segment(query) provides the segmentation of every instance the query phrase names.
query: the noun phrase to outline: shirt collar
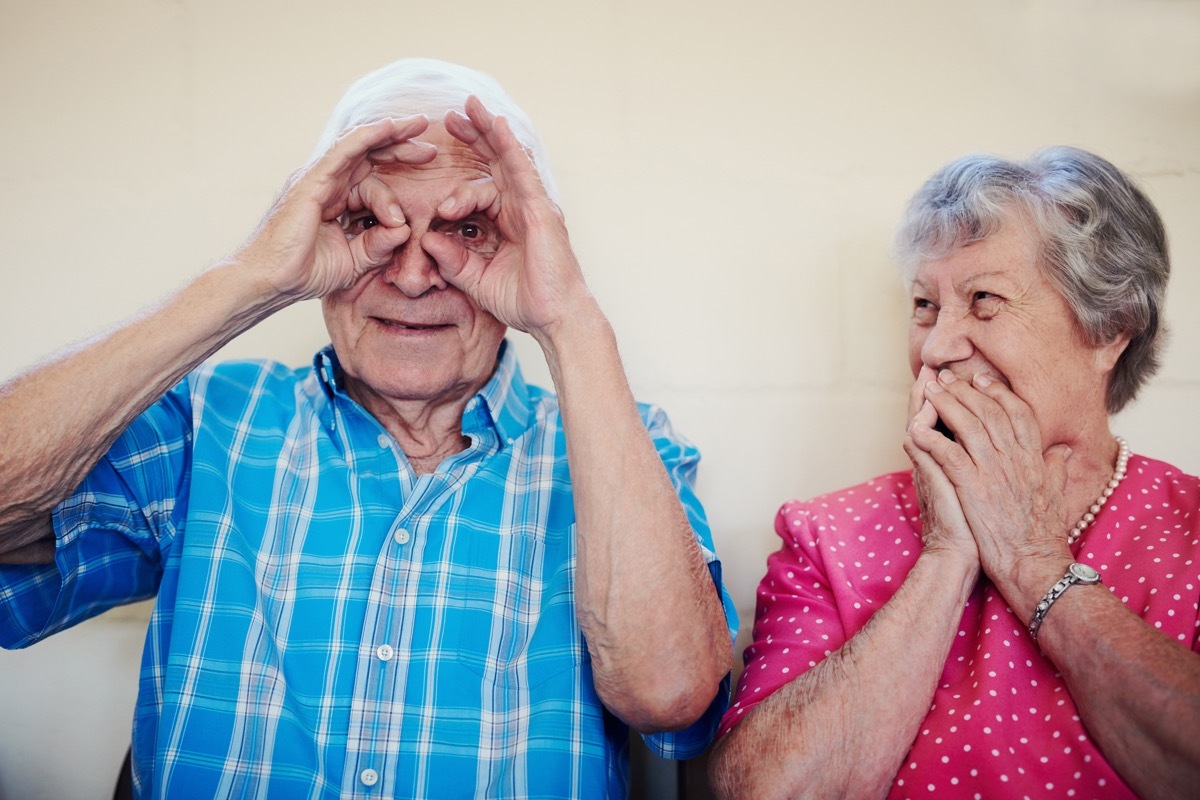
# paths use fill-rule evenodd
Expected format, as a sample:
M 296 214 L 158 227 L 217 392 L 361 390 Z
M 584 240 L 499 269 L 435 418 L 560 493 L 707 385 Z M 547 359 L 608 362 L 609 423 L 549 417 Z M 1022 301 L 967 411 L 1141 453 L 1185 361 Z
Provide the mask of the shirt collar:
M 517 438 L 529 427 L 532 413 L 529 392 L 516 358 L 515 349 L 507 338 L 501 344 L 494 373 L 489 380 L 468 404 L 468 410 L 478 402 L 487 412 L 503 446 Z
M 479 427 L 476 421 L 482 416 L 494 427 L 502 447 L 516 439 L 529 427 L 532 414 L 529 391 L 516 357 L 515 350 L 506 338 L 499 349 L 495 371 L 482 388 L 468 401 L 463 414 L 463 432 Z M 341 382 L 342 373 L 339 361 L 332 345 L 327 345 L 315 355 L 313 363 L 314 371 L 326 396 L 332 401 L 336 394 L 346 395 Z

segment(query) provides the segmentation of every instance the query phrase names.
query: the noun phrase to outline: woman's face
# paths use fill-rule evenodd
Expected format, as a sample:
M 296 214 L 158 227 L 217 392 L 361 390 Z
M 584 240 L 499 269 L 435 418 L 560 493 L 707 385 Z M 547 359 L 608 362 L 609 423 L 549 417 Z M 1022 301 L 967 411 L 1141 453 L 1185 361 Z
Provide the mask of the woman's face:
M 1095 347 L 1086 344 L 1065 301 L 1038 268 L 1036 240 L 1020 224 L 1012 223 L 981 241 L 957 248 L 943 258 L 922 263 L 917 270 L 910 291 L 913 305 L 908 348 L 914 377 L 927 367 L 934 372 L 946 368 L 962 379 L 981 373 L 1005 383 L 1030 406 L 1040 427 L 1044 447 L 1059 443 L 1070 444 L 1107 417 L 1104 398 L 1109 374 L 1126 341 Z

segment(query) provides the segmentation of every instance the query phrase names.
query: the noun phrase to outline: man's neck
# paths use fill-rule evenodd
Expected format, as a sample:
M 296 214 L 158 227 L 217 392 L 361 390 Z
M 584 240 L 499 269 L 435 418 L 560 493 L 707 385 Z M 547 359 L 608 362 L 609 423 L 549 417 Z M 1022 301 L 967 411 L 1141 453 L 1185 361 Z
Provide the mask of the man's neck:
M 463 451 L 471 444 L 462 431 L 462 416 L 467 403 L 480 387 L 472 387 L 444 398 L 411 400 L 385 397 L 356 381 L 348 381 L 346 389 L 349 395 L 379 421 L 396 441 L 417 474 L 431 474 L 445 458 Z

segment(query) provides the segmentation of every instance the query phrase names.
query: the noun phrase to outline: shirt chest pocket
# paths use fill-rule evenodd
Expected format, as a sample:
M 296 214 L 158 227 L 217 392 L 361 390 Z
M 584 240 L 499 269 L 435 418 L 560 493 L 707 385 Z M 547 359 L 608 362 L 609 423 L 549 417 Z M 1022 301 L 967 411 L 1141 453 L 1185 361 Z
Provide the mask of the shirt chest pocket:
M 455 590 L 447 615 L 448 641 L 454 649 L 454 657 L 466 668 L 482 676 L 486 683 L 531 688 L 583 665 L 586 653 L 574 611 L 574 562 L 570 531 L 549 540 L 539 536 L 514 533 L 471 532 L 470 561 Z

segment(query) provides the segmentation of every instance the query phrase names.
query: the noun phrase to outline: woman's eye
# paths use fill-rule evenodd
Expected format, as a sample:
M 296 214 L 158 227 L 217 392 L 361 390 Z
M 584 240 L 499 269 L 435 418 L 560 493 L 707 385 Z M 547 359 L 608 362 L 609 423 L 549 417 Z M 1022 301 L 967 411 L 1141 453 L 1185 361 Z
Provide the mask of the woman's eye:
M 972 300 L 975 315 L 981 319 L 989 319 L 995 316 L 999 312 L 1001 299 L 1000 297 L 991 293 L 983 291 L 978 291 L 973 293 Z
M 477 239 L 483 236 L 483 230 L 478 224 L 471 222 L 465 222 L 460 225 L 458 231 L 459 235 L 466 239 Z
M 932 301 L 918 297 L 913 299 L 913 318 L 919 321 L 929 321 L 936 317 L 938 309 Z

